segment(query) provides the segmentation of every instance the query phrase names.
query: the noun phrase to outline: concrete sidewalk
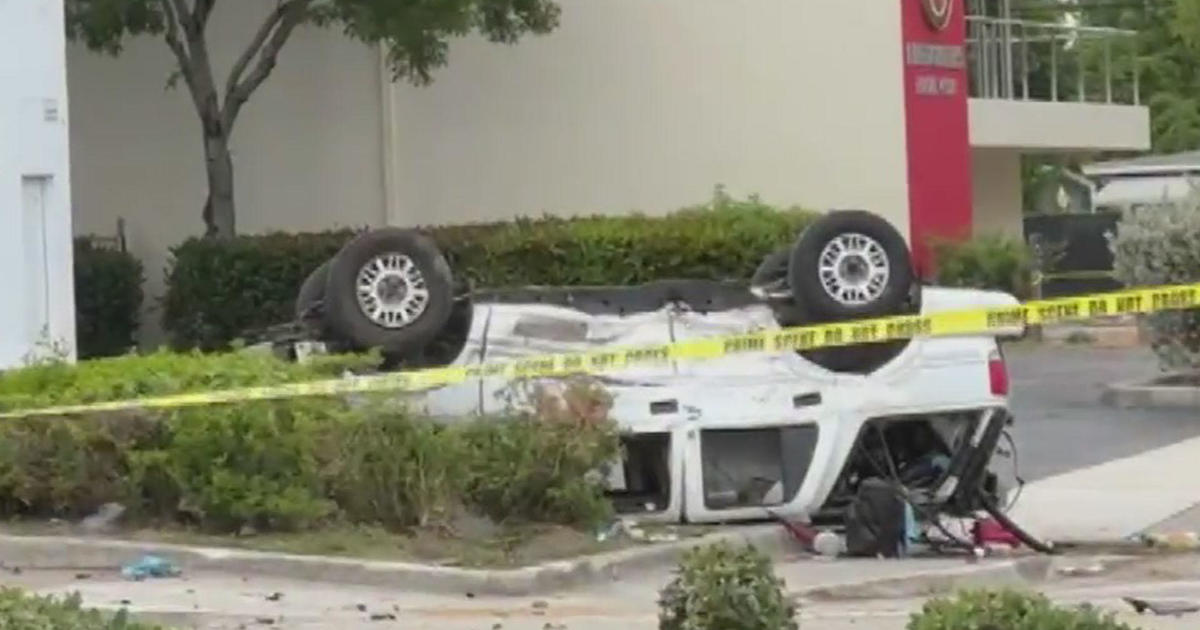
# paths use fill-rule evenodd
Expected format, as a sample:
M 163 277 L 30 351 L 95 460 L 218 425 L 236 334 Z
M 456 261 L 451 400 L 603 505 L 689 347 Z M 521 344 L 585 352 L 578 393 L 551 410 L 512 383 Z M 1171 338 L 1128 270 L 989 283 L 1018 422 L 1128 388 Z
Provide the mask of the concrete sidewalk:
M 162 622 L 176 628 L 226 630 L 266 627 L 317 630 L 390 627 L 438 630 L 525 629 L 616 630 L 656 627 L 658 591 L 672 578 L 669 572 L 654 571 L 577 589 L 517 597 L 488 595 L 467 592 L 434 594 L 377 585 L 355 585 L 332 581 L 257 576 L 217 571 L 186 572 L 180 577 L 130 583 L 112 571 L 88 572 L 30 570 L 17 575 L 0 573 L 0 585 L 21 587 L 43 594 L 79 593 L 85 606 L 111 610 L 126 609 L 140 618 Z M 1106 573 L 1128 565 L 1129 559 L 1065 558 L 1051 559 L 1045 557 L 968 563 L 961 559 L 903 560 L 784 560 L 775 567 L 790 593 L 802 603 L 801 620 L 824 624 L 841 620 L 851 625 L 864 619 L 854 611 L 869 607 L 869 600 L 881 598 L 920 598 L 967 584 L 1020 585 L 1038 588 L 1064 581 L 1052 566 L 1088 566 L 1100 560 L 1107 563 Z M 831 611 L 841 601 L 851 614 Z
M 1014 521 L 1034 535 L 1054 541 L 1089 542 L 1119 542 L 1143 534 L 1200 531 L 1200 475 L 1196 474 L 1200 458 L 1200 438 L 1192 438 L 1175 444 L 1039 480 L 1027 485 L 1010 513 Z

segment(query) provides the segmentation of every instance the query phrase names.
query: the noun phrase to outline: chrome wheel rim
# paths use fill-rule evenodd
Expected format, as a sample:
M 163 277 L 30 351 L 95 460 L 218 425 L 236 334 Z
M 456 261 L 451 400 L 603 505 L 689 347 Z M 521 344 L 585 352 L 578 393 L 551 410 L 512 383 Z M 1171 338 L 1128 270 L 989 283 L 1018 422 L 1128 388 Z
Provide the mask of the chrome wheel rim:
M 818 274 L 821 285 L 827 295 L 840 304 L 847 306 L 859 306 L 868 304 L 880 298 L 886 288 L 890 275 L 890 262 L 885 250 L 877 240 L 859 233 L 844 233 L 829 241 L 822 250 L 818 259 Z
M 373 257 L 359 269 L 356 280 L 356 295 L 359 308 L 363 315 L 375 324 L 388 329 L 398 329 L 409 325 L 423 314 L 429 303 L 429 292 L 424 275 L 410 257 L 399 253 L 384 253 Z

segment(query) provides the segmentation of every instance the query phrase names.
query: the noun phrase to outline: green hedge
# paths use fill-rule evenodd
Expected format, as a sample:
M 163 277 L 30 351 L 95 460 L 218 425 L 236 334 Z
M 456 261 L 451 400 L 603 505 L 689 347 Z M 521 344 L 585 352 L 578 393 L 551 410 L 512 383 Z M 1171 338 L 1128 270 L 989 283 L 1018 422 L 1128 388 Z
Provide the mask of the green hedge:
M 968 628 L 1006 630 L 1135 630 L 1130 626 L 1119 621 L 1113 613 L 1101 611 L 1087 604 L 1080 606 L 1057 606 L 1043 595 L 1007 589 L 998 590 L 972 589 L 958 592 L 955 596 L 934 598 L 926 602 L 919 611 L 910 617 L 906 630 L 964 630 Z
M 113 501 L 127 506 L 130 525 L 177 523 L 215 533 L 236 533 L 248 525 L 261 532 L 306 531 L 343 523 L 381 525 L 396 531 L 449 524 L 462 512 L 487 516 L 497 523 L 532 522 L 595 527 L 612 515 L 601 482 L 586 473 L 601 468 L 618 454 L 616 426 L 607 420 L 582 426 L 528 415 L 477 419 L 445 425 L 374 405 L 370 412 L 330 399 L 295 399 L 182 409 L 158 415 L 133 412 L 92 417 L 13 420 L 0 425 L 0 518 L 78 519 Z
M 718 191 L 711 203 L 683 209 L 661 217 L 642 216 L 521 219 L 514 222 L 427 228 L 446 254 L 457 276 L 480 288 L 528 285 L 620 285 L 683 277 L 726 279 L 748 277 L 766 253 L 793 240 L 796 233 L 814 215 L 795 208 L 780 210 L 753 198 L 743 201 L 731 199 Z M 226 242 L 192 239 L 172 249 L 163 322 L 176 348 L 222 349 L 244 331 L 292 320 L 294 296 L 305 276 L 337 251 L 356 231 L 344 230 L 330 232 L 245 236 Z
M 133 621 L 125 608 L 113 614 L 83 607 L 81 597 L 77 592 L 65 597 L 41 596 L 13 588 L 0 588 L 0 628 L 8 630 L 162 630 L 161 626 Z
M 737 548 L 724 542 L 693 548 L 685 553 L 672 581 L 659 592 L 659 630 L 798 630 L 799 625 L 796 619 L 797 605 L 786 593 L 784 581 L 776 576 L 771 558 L 753 546 Z
M 143 295 L 143 266 L 139 260 L 126 252 L 97 246 L 88 236 L 75 239 L 74 256 L 74 277 L 76 312 L 77 345 L 79 357 L 85 359 L 123 354 L 135 346 Z
M 314 361 L 303 364 L 283 361 L 268 353 L 248 352 L 203 355 L 198 352 L 175 354 L 165 350 L 145 355 L 128 355 L 81 362 L 75 365 L 56 362 L 0 372 L 0 411 L 123 400 L 132 398 L 158 396 L 242 387 L 265 386 L 335 377 L 347 369 L 365 370 L 378 365 L 379 359 L 372 355 L 354 355 L 317 357 Z
M 943 286 L 978 288 L 1005 291 L 1023 300 L 1032 297 L 1033 256 L 1025 242 L 1020 239 L 998 235 L 985 235 L 962 241 L 934 241 L 932 248 L 937 270 L 936 283 Z
M 407 413 L 395 398 L 356 400 L 299 398 L 155 411 L 137 410 L 66 417 L 12 419 L 0 424 L 0 518 L 80 518 L 113 501 L 127 506 L 135 519 L 196 525 L 215 532 L 235 532 L 248 525 L 259 531 L 293 531 L 318 528 L 331 523 L 379 524 L 395 529 L 444 523 L 463 510 L 487 516 L 497 522 L 528 521 L 591 525 L 608 518 L 611 509 L 600 484 L 587 472 L 599 469 L 619 453 L 615 426 L 605 415 L 611 401 L 585 383 L 575 383 L 565 395 L 585 397 L 567 409 L 604 409 L 599 416 L 513 414 L 509 417 L 466 420 L 446 426 Z M 126 356 L 77 364 L 48 364 L 0 373 L 0 409 L 111 400 L 136 395 L 170 394 L 214 388 L 275 384 L 334 375 L 346 368 L 379 361 L 371 356 L 330 357 L 301 366 L 255 352 L 174 355 L 162 352 L 148 356 Z

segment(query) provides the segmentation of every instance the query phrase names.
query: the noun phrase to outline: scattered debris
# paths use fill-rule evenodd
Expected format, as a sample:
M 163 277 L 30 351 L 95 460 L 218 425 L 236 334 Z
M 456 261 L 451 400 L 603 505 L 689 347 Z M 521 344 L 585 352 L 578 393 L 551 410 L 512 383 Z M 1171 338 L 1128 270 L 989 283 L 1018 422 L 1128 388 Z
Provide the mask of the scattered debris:
M 183 572 L 168 560 L 152 555 L 146 555 L 135 562 L 122 567 L 122 576 L 128 579 L 139 581 L 149 578 L 177 577 Z
M 654 533 L 650 533 L 645 539 L 649 542 L 661 543 L 670 542 L 675 542 L 679 540 L 678 534 L 671 532 L 658 532 Z
M 1059 567 L 1057 570 L 1059 574 L 1070 577 L 1074 577 L 1093 576 L 1101 574 L 1105 568 L 1103 564 L 1097 562 L 1086 566 L 1069 566 Z
M 1200 538 L 1195 531 L 1186 531 L 1188 532 L 1155 533 L 1143 537 L 1143 541 L 1149 546 L 1156 547 L 1161 547 L 1174 550 L 1190 550 L 1200 548 Z
M 846 546 L 843 537 L 832 531 L 828 530 L 823 530 L 816 534 L 812 540 L 812 548 L 817 554 L 827 557 L 836 557 L 846 551 Z
M 766 511 L 769 516 L 783 527 L 790 537 L 806 549 L 811 548 L 818 534 L 813 530 L 799 523 L 791 521 L 773 511 L 768 509 Z
M 80 522 L 80 526 L 85 532 L 92 533 L 103 533 L 112 531 L 114 528 L 118 519 L 123 515 L 126 509 L 122 504 L 110 502 L 101 505 L 95 513 L 85 518 Z
M 631 519 L 625 518 L 614 520 L 609 526 L 598 531 L 595 536 L 598 542 L 604 542 L 608 540 L 615 539 L 623 535 L 632 540 L 643 542 L 652 542 L 659 543 L 680 541 L 679 533 L 670 529 L 663 531 L 648 532 Z
M 1200 604 L 1191 601 L 1175 600 L 1145 600 L 1134 598 L 1125 597 L 1124 600 L 1131 605 L 1138 614 L 1142 614 L 1148 610 L 1157 615 L 1167 615 L 1180 616 L 1186 613 L 1191 613 L 1200 611 Z

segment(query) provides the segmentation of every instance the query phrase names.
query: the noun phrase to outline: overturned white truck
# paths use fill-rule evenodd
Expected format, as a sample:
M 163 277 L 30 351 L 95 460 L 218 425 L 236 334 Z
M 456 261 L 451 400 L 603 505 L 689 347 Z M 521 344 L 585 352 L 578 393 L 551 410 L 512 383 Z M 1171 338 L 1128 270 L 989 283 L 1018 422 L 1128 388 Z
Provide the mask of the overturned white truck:
M 596 375 L 613 398 L 611 414 L 624 431 L 622 461 L 610 472 L 609 485 L 618 511 L 646 520 L 709 522 L 760 519 L 772 514 L 839 520 L 868 480 L 882 480 L 925 514 L 964 514 L 997 504 L 1004 486 L 989 464 L 1012 418 L 1007 408 L 1008 378 L 996 338 L 977 335 L 897 341 L 799 352 L 767 353 L 671 364 Z M 464 290 L 431 240 L 412 230 L 384 229 L 363 233 L 310 275 L 298 295 L 297 316 L 311 334 L 339 348 L 382 348 L 393 367 L 482 363 L 545 354 L 624 347 L 868 317 L 1018 305 L 1014 296 L 998 292 L 920 286 L 914 277 L 905 240 L 885 219 L 863 211 L 834 211 L 805 228 L 791 247 L 768 256 L 750 281 L 676 280 L 631 287 L 530 288 L 486 291 Z M 431 415 L 451 418 L 505 411 L 511 383 L 488 379 L 461 383 L 422 393 L 417 402 Z M 1003 333 L 1021 335 L 1019 326 Z

